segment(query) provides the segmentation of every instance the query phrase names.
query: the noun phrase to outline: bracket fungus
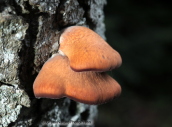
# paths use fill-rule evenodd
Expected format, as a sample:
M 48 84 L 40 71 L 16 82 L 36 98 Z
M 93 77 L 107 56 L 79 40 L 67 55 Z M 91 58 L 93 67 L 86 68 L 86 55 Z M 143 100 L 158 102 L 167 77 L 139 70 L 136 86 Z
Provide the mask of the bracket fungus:
M 60 40 L 60 44 L 59 53 L 54 55 L 44 64 L 35 81 L 33 87 L 34 93 L 37 98 L 41 97 L 46 98 L 59 99 L 57 98 L 67 97 L 71 99 L 82 103 L 89 104 L 100 104 L 105 103 L 119 96 L 121 92 L 121 88 L 117 81 L 108 75 L 105 71 L 111 70 L 116 68 L 120 66 L 122 62 L 121 55 L 120 57 L 119 53 L 112 48 L 97 34 L 91 30 L 85 27 L 79 26 L 73 26 L 65 29 L 61 35 Z
M 63 56 L 58 54 L 52 58 L 47 61 L 44 65 L 34 83 L 34 88 L 33 86 L 34 92 L 36 97 L 53 98 L 61 98 L 65 96 L 76 101 L 77 101 L 88 104 L 100 104 L 111 100 L 115 97 L 119 96 L 120 94 L 121 88 L 119 84 L 112 78 L 107 74 L 104 72 L 100 72 L 102 73 L 92 71 L 76 72 L 71 69 L 69 65 L 69 60 L 67 56 Z
M 86 27 L 80 26 L 71 26 L 73 27 L 68 27 L 68 28 L 64 30 L 60 37 L 60 49 L 69 59 L 70 63 L 70 67 L 75 71 L 109 71 L 118 67 L 121 65 L 122 61 L 120 54 L 115 50 L 106 42 L 101 38 L 98 34 Z

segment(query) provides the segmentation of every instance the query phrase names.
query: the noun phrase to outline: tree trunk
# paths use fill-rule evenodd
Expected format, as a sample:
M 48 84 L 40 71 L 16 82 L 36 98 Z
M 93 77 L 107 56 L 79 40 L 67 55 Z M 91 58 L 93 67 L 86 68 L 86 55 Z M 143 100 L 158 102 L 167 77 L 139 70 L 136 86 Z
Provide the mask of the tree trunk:
M 103 8 L 106 3 L 106 0 L 0 0 L 0 127 L 13 126 L 20 126 L 18 125 L 27 126 L 59 126 L 59 122 L 80 121 L 85 121 L 94 126 L 94 121 L 97 115 L 97 107 L 76 102 L 73 101 L 67 98 L 57 99 L 35 99 L 33 92 L 33 83 L 42 66 L 52 54 L 57 52 L 59 46 L 58 42 L 59 38 L 59 33 L 63 28 L 74 25 L 80 25 L 89 27 L 105 39 L 104 33 L 105 29 L 103 21 L 104 17 Z M 65 125 L 69 127 L 77 125 L 70 123 Z M 85 124 L 81 124 L 82 126 L 86 126 Z

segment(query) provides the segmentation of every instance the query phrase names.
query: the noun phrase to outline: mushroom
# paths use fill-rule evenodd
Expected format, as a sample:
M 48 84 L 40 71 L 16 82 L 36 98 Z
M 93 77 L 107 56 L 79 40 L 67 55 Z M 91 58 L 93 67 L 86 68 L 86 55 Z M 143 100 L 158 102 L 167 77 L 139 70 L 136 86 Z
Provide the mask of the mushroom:
M 96 33 L 88 28 L 81 26 L 71 26 L 64 30 L 60 37 L 60 46 L 59 50 L 63 52 L 69 59 L 70 63 L 70 66 L 73 70 L 78 72 L 83 71 L 109 71 L 118 67 L 121 65 L 122 61 L 120 54 L 115 50 L 106 42 Z
M 101 104 L 111 100 L 119 96 L 121 92 L 121 88 L 119 84 L 111 77 L 104 72 L 97 72 L 91 71 L 77 72 L 73 71 L 70 67 L 70 63 L 68 58 L 69 57 L 58 54 L 56 55 L 55 55 L 51 58 L 44 64 L 35 81 L 33 87 L 34 93 L 37 98 L 43 97 L 44 98 L 51 98 L 55 99 L 65 97 L 67 97 L 73 100 L 88 104 Z
M 120 66 L 122 62 L 121 56 L 117 51 L 110 47 L 108 43 L 103 40 L 100 36 L 91 30 L 85 27 L 79 26 L 72 26 L 64 30 L 60 37 L 60 43 L 59 54 L 55 55 L 46 62 L 37 77 L 34 83 L 33 87 L 35 96 L 39 98 L 41 97 L 46 98 L 54 98 L 54 99 L 58 98 L 67 97 L 76 101 L 88 104 L 101 104 L 111 100 L 119 96 L 121 92 L 121 88 L 119 84 L 112 78 L 103 71 L 108 71 L 116 68 Z

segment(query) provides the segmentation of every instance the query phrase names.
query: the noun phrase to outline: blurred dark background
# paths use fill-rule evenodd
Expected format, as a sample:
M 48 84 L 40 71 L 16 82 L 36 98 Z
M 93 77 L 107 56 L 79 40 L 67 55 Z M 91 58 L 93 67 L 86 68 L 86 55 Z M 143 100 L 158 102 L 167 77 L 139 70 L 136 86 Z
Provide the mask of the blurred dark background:
M 98 119 L 97 117 L 96 127 L 172 127 L 172 100 L 172 48 L 172 1 L 156 0 L 113 0 L 107 0 L 107 4 L 104 9 L 105 13 L 106 37 L 109 44 L 120 53 L 123 61 L 122 66 L 114 71 L 110 72 L 113 77 L 118 81 L 122 88 L 121 96 L 117 99 L 105 104 L 98 106 L 99 112 Z

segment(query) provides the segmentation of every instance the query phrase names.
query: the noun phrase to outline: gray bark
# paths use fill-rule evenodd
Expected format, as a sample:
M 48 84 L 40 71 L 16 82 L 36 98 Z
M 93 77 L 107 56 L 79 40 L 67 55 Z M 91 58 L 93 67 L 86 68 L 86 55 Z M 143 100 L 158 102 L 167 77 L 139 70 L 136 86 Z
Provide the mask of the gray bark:
M 35 99 L 33 92 L 33 83 L 42 66 L 52 54 L 58 51 L 59 44 L 58 43 L 60 29 L 61 30 L 67 26 L 78 25 L 86 26 L 92 29 L 105 39 L 104 33 L 105 29 L 103 21 L 104 17 L 103 8 L 106 3 L 106 0 L 0 0 L 0 127 L 13 126 L 53 126 L 60 126 L 54 122 L 63 121 L 91 121 L 94 125 L 94 121 L 97 115 L 97 107 L 76 102 L 73 101 L 67 98 L 57 99 Z M 76 126 L 73 124 L 68 124 L 67 127 Z

